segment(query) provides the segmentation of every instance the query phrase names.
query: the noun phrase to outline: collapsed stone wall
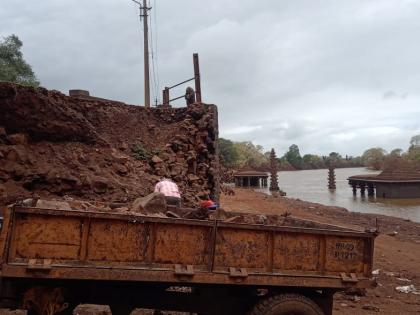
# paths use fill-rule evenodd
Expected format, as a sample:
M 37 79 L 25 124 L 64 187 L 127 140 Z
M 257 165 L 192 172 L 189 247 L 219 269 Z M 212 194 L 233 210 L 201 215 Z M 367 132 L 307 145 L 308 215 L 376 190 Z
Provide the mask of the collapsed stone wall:
M 148 108 L 99 99 L 91 100 L 67 96 L 57 91 L 51 91 L 41 88 L 36 89 L 8 83 L 0 83 L 0 206 L 12 202 L 17 199 L 31 196 L 48 197 L 63 197 L 67 196 L 90 200 L 121 202 L 128 202 L 151 193 L 156 182 L 163 176 L 172 178 L 181 188 L 184 206 L 195 206 L 201 195 L 208 195 L 217 200 L 219 195 L 219 166 L 217 150 L 218 137 L 217 106 L 202 104 L 194 104 L 181 108 Z

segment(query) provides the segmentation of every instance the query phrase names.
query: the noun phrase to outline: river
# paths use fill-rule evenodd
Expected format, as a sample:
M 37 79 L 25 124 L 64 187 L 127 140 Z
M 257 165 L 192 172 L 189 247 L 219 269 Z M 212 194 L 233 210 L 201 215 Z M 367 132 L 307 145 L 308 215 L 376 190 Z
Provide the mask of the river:
M 374 174 L 379 173 L 365 168 L 345 168 L 343 169 L 336 169 L 336 183 L 337 189 L 334 191 L 329 191 L 327 187 L 327 182 L 328 170 L 324 169 L 318 170 L 288 171 L 283 171 L 278 173 L 279 183 L 280 188 L 287 193 L 287 197 L 296 198 L 303 200 L 327 205 L 343 207 L 351 211 L 367 213 L 375 213 L 408 219 L 416 222 L 420 222 L 420 199 L 386 199 L 366 196 L 361 198 L 359 189 L 357 196 L 353 196 L 352 190 L 347 182 L 347 178 L 352 175 L 369 174 Z M 262 191 L 269 193 L 267 189 Z

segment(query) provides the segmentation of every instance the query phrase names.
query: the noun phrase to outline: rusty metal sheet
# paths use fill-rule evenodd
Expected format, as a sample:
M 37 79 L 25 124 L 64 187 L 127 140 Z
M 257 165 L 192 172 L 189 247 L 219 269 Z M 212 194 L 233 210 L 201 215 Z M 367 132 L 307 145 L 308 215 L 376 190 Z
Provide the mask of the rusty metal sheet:
M 269 238 L 268 233 L 264 231 L 243 230 L 239 230 L 228 228 L 219 228 L 217 234 L 215 252 L 215 268 L 221 267 L 223 268 L 230 267 L 253 268 L 257 268 L 266 269 L 269 259 L 269 249 L 268 251 Z
M 357 273 L 358 280 L 371 276 L 374 235 L 357 232 L 308 228 L 284 228 L 239 224 L 227 224 L 218 222 L 127 216 L 120 214 L 31 209 L 20 208 L 17 212 L 12 213 L 8 231 L 12 237 L 1 234 L 0 241 L 8 251 L 10 260 L 2 265 L 2 275 L 6 277 L 37 277 L 71 279 L 89 279 L 168 282 L 189 281 L 196 283 L 218 283 L 250 285 L 277 285 L 329 287 L 343 287 L 350 284 L 342 283 L 341 273 Z M 27 271 L 30 258 L 52 259 L 47 271 L 38 271 L 40 266 L 29 275 Z M 193 271 L 187 278 L 176 275 L 175 264 L 182 270 L 186 267 Z M 239 279 L 229 274 L 230 266 L 244 271 Z M 360 283 L 350 285 L 360 287 Z M 46 262 L 34 261 L 39 264 Z
M 49 259 L 78 259 L 80 247 L 82 225 L 82 221 L 78 218 L 62 217 L 56 217 L 32 214 L 18 214 L 15 216 L 14 229 L 12 239 L 11 255 L 10 260 L 26 260 L 30 258 Z
M 14 213 L 41 214 L 52 216 L 78 217 L 82 218 L 86 218 L 117 219 L 126 221 L 137 222 L 151 222 L 180 225 L 189 225 L 212 226 L 213 222 L 209 221 L 190 219 L 183 219 L 163 217 L 158 217 L 148 216 L 143 214 L 126 212 L 104 212 L 96 211 L 74 210 L 69 210 L 47 209 L 28 207 L 16 206 L 12 209 Z
M 310 228 L 306 227 L 284 226 L 269 225 L 255 224 L 233 223 L 223 222 L 218 222 L 219 227 L 239 229 L 252 230 L 283 232 L 299 233 L 314 234 L 323 235 L 327 234 L 330 235 L 354 237 L 366 237 L 368 233 L 342 227 L 315 222 L 314 221 L 302 220 L 298 219 L 301 221 L 311 222 L 315 226 Z
M 208 264 L 210 258 L 211 236 L 211 227 L 202 226 L 186 225 L 154 224 L 155 232 L 155 244 L 152 261 L 156 263 L 165 264 L 202 265 Z
M 143 262 L 145 258 L 146 248 L 148 244 L 148 235 L 145 224 L 138 223 L 134 223 L 127 221 L 112 220 L 108 219 L 100 220 L 98 219 L 91 222 L 90 227 L 87 248 L 87 252 L 86 259 L 94 261 L 125 262 Z
M 9 231 L 10 231 L 11 217 L 11 209 L 9 208 L 3 208 L 2 211 L 3 220 L 1 229 L 0 234 L 0 261 L 2 264 L 5 260 L 7 256 L 6 251 L 7 240 L 10 236 Z
M 330 272 L 334 271 L 338 272 L 355 273 L 363 273 L 364 269 L 364 240 L 360 238 L 334 237 L 328 236 L 326 240 L 326 247 L 325 270 Z
M 314 271 L 320 268 L 319 263 L 320 241 L 320 236 L 316 235 L 300 234 L 291 233 L 289 234 L 280 233 L 280 234 L 275 235 L 274 241 L 273 262 L 273 268 L 281 270 L 291 270 Z
M 217 284 L 275 286 L 306 287 L 331 288 L 339 288 L 348 287 L 348 285 L 342 283 L 341 277 L 335 276 L 314 276 L 308 275 L 303 277 L 302 275 L 298 276 L 285 274 L 274 276 L 262 274 L 258 274 L 250 275 L 241 282 L 237 282 L 226 273 L 221 273 L 201 272 L 197 273 L 186 282 L 186 281 L 177 277 L 173 271 L 153 270 L 144 269 L 140 270 L 119 268 L 87 268 L 55 267 L 48 273 L 41 274 L 44 278 L 51 279 L 99 280 L 118 281 L 140 281 L 155 282 L 180 283 Z M 30 277 L 27 272 L 25 266 L 7 265 L 3 265 L 2 270 L 4 277 Z M 359 278 L 359 283 L 351 285 L 354 287 L 368 287 L 372 284 L 370 280 L 366 278 Z

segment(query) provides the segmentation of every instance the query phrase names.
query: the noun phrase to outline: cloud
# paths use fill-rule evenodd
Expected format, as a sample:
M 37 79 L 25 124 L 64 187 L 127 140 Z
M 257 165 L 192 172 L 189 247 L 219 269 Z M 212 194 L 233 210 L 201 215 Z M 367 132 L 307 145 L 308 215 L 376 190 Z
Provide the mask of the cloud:
M 166 0 L 151 0 L 151 29 L 153 37 L 153 64 L 159 75 L 152 82 L 152 96 L 160 98 L 162 88 L 192 77 L 192 52 L 199 52 L 202 77 L 203 101 L 219 105 L 220 136 L 240 141 L 249 140 L 268 149 L 275 148 L 280 156 L 293 143 L 297 144 L 303 153 L 327 154 L 332 151 L 356 156 L 369 147 L 381 146 L 389 151 L 396 147 L 406 148 L 412 135 L 420 133 L 420 94 L 417 87 L 420 77 L 420 42 L 416 38 L 420 25 L 420 2 L 407 0 L 366 0 L 340 1 L 330 0 L 319 2 L 308 0 L 285 1 L 267 0 L 263 5 L 257 0 L 227 1 L 217 0 L 206 2 L 191 0 L 174 1 Z M 19 0 L 3 0 L 0 5 L 0 36 L 6 36 L 14 32 L 22 39 L 24 56 L 33 67 L 44 86 L 65 92 L 73 88 L 89 89 L 92 95 L 124 101 L 133 104 L 143 104 L 143 83 L 142 36 L 137 7 L 130 1 L 104 0 L 73 0 L 32 2 Z M 173 96 L 183 94 L 185 86 L 171 91 Z M 184 105 L 181 99 L 174 106 Z

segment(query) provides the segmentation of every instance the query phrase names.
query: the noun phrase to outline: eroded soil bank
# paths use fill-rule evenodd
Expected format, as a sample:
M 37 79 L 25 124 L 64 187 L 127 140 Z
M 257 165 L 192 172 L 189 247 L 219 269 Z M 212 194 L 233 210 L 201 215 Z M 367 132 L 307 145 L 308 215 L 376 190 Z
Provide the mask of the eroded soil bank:
M 218 133 L 217 110 L 215 105 L 195 104 L 181 108 L 148 108 L 100 99 L 86 99 L 67 96 L 57 91 L 51 91 L 41 88 L 36 89 L 8 83 L 0 83 L 0 206 L 28 197 L 59 198 L 67 196 L 87 200 L 121 202 L 128 202 L 153 192 L 154 185 L 161 176 L 171 177 L 180 187 L 183 193 L 183 201 L 185 206 L 194 206 L 199 200 L 198 196 L 209 194 L 218 199 L 218 161 L 216 150 Z

